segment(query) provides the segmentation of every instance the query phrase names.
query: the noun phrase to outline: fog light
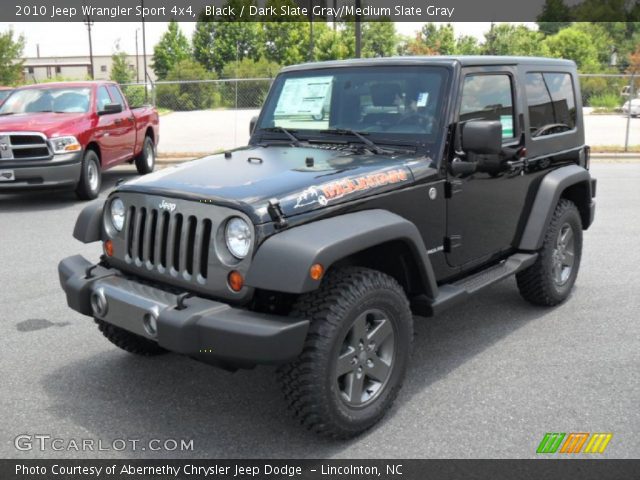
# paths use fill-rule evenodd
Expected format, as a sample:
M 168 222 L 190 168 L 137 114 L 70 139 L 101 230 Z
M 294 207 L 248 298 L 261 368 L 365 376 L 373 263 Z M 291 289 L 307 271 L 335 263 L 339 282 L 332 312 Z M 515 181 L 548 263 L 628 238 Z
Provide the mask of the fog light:
M 324 273 L 324 267 L 320 264 L 315 264 L 311 266 L 310 271 L 310 275 L 311 279 L 317 281 L 321 279 Z
M 151 336 L 155 337 L 157 334 L 157 314 L 154 312 L 149 312 L 144 315 L 143 320 L 143 325 L 147 333 Z
M 104 242 L 104 250 L 106 255 L 110 257 L 113 256 L 113 242 L 110 240 L 108 240 Z
M 244 282 L 243 276 L 240 272 L 236 271 L 231 271 L 228 276 L 228 283 L 230 288 L 235 292 L 239 292 L 243 288 Z
M 90 297 L 90 301 L 93 312 L 96 317 L 103 318 L 105 317 L 108 311 L 108 303 L 102 289 L 100 289 L 93 292 Z

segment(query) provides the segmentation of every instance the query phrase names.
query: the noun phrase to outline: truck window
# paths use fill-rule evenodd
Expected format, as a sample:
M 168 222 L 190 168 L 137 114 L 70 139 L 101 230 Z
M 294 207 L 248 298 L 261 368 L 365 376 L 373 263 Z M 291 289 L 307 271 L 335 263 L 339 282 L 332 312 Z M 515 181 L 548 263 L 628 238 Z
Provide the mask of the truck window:
M 107 90 L 105 86 L 99 86 L 97 94 L 97 111 L 100 112 L 104 111 L 106 105 L 112 103 L 112 101 Z
M 514 126 L 513 93 L 510 75 L 500 74 L 475 74 L 465 76 L 459 117 L 460 121 L 479 120 L 496 120 L 502 123 L 502 138 L 511 138 L 515 137 Z
M 83 87 L 66 87 L 62 88 L 52 87 L 51 88 L 41 87 L 25 88 L 17 89 L 0 107 L 0 114 L 39 113 L 45 112 L 68 113 L 85 113 L 88 111 L 90 102 L 90 89 Z
M 573 130 L 576 124 L 576 110 L 575 97 L 571 75 L 567 73 L 552 73 L 532 72 L 526 74 L 526 93 L 529 115 L 530 130 L 532 137 L 546 136 Z
M 109 85 L 108 88 L 111 95 L 114 100 L 114 103 L 119 103 L 124 108 L 122 109 L 126 108 L 126 103 L 120 92 L 119 88 L 113 85 Z

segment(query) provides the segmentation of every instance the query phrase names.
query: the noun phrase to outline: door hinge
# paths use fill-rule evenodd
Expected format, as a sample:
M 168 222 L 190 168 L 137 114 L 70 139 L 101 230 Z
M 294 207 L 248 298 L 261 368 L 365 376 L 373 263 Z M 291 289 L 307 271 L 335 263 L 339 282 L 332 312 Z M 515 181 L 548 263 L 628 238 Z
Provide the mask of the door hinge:
M 462 186 L 463 182 L 461 180 L 457 180 L 453 179 L 454 180 L 449 180 L 445 182 L 445 198 L 452 198 L 453 195 L 462 191 Z
M 462 245 L 462 235 L 451 235 L 444 238 L 443 244 L 445 253 L 451 253 L 453 249 L 454 249 Z

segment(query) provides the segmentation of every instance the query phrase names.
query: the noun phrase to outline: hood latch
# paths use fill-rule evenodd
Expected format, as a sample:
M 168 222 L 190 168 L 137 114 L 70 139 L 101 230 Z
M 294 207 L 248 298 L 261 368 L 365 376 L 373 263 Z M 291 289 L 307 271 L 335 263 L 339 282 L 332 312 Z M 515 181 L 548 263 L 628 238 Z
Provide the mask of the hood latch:
M 277 198 L 273 198 L 269 200 L 267 210 L 271 218 L 276 224 L 276 228 L 283 228 L 287 226 L 287 222 L 284 216 L 279 200 Z

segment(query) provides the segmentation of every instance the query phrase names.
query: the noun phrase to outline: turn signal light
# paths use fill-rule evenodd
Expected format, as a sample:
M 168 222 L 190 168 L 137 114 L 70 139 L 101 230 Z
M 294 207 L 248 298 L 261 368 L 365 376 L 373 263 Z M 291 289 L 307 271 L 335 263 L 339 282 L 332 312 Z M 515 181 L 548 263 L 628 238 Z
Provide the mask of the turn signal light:
M 74 151 L 78 151 L 82 148 L 80 144 L 71 144 L 64 147 L 64 150 L 69 152 Z
M 312 265 L 310 269 L 310 275 L 311 279 L 317 281 L 321 279 L 324 273 L 324 267 L 320 264 L 316 264 Z
M 104 251 L 106 255 L 110 257 L 113 256 L 114 251 L 113 250 L 113 242 L 110 240 L 106 240 L 104 243 Z
M 235 292 L 239 292 L 243 287 L 244 283 L 244 279 L 241 273 L 237 271 L 231 271 L 228 276 L 228 283 L 230 288 Z

